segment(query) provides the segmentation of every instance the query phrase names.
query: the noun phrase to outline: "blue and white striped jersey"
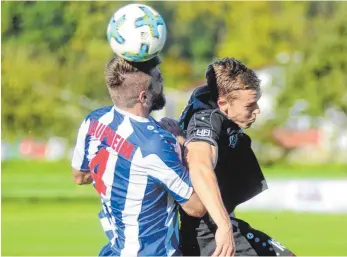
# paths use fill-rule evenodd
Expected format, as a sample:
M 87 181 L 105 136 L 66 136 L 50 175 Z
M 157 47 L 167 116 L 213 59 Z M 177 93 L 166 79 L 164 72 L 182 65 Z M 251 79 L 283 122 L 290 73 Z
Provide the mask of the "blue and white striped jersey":
M 109 239 L 115 255 L 126 256 L 166 256 L 179 255 L 178 222 L 178 203 L 183 203 L 189 199 L 193 191 L 187 170 L 182 165 L 179 145 L 173 135 L 161 128 L 159 124 L 152 118 L 144 118 L 132 115 L 114 106 L 109 106 L 91 112 L 81 124 L 78 134 L 77 141 L 72 160 L 72 167 L 81 171 L 91 171 L 94 186 L 100 195 L 103 208 L 99 215 L 104 230 Z

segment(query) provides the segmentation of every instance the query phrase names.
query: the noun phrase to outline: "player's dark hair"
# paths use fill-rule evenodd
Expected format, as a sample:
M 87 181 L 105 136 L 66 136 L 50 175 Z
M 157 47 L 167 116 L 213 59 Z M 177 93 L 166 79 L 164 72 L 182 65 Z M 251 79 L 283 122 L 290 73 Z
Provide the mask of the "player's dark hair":
M 208 66 L 206 73 L 206 77 L 207 83 L 213 92 L 219 96 L 225 96 L 228 100 L 232 100 L 234 95 L 233 92 L 237 90 L 248 89 L 255 89 L 259 87 L 260 81 L 254 71 L 246 66 L 240 61 L 233 58 L 225 58 L 221 59 L 218 59 Z

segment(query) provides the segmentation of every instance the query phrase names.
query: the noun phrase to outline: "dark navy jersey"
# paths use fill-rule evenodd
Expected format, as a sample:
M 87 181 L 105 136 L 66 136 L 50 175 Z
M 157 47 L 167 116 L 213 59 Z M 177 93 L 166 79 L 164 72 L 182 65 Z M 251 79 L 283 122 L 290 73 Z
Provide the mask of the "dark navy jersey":
M 215 162 L 215 172 L 220 189 L 223 201 L 229 213 L 231 213 L 237 205 L 250 199 L 266 189 L 267 185 L 256 157 L 251 147 L 251 139 L 230 119 L 217 108 L 216 99 L 211 92 L 208 86 L 203 86 L 194 91 L 188 103 L 179 120 L 180 125 L 186 132 L 186 144 L 195 141 L 203 141 L 209 143 L 217 148 L 217 159 Z

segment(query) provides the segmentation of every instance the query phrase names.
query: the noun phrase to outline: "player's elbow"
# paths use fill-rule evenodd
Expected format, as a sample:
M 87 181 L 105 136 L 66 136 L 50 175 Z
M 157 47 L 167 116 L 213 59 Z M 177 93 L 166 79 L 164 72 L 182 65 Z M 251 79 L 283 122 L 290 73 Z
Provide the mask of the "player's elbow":
M 206 208 L 203 205 L 201 208 L 197 208 L 189 211 L 189 213 L 186 213 L 190 216 L 191 216 L 199 218 L 204 217 L 207 212 Z
M 205 207 L 200 200 L 196 193 L 194 192 L 189 200 L 185 203 L 181 205 L 183 209 L 189 216 L 198 217 L 203 217 L 207 212 L 206 208 Z

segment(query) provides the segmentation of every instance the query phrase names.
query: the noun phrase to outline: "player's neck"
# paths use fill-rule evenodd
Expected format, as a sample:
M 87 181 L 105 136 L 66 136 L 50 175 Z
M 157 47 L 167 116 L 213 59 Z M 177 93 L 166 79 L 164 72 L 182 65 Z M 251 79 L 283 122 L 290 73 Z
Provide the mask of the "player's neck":
M 135 106 L 130 108 L 122 107 L 115 107 L 117 108 L 124 112 L 128 114 L 130 114 L 130 116 L 134 116 L 142 118 L 148 118 L 149 114 L 148 110 L 141 105 L 140 104 L 136 104 Z

